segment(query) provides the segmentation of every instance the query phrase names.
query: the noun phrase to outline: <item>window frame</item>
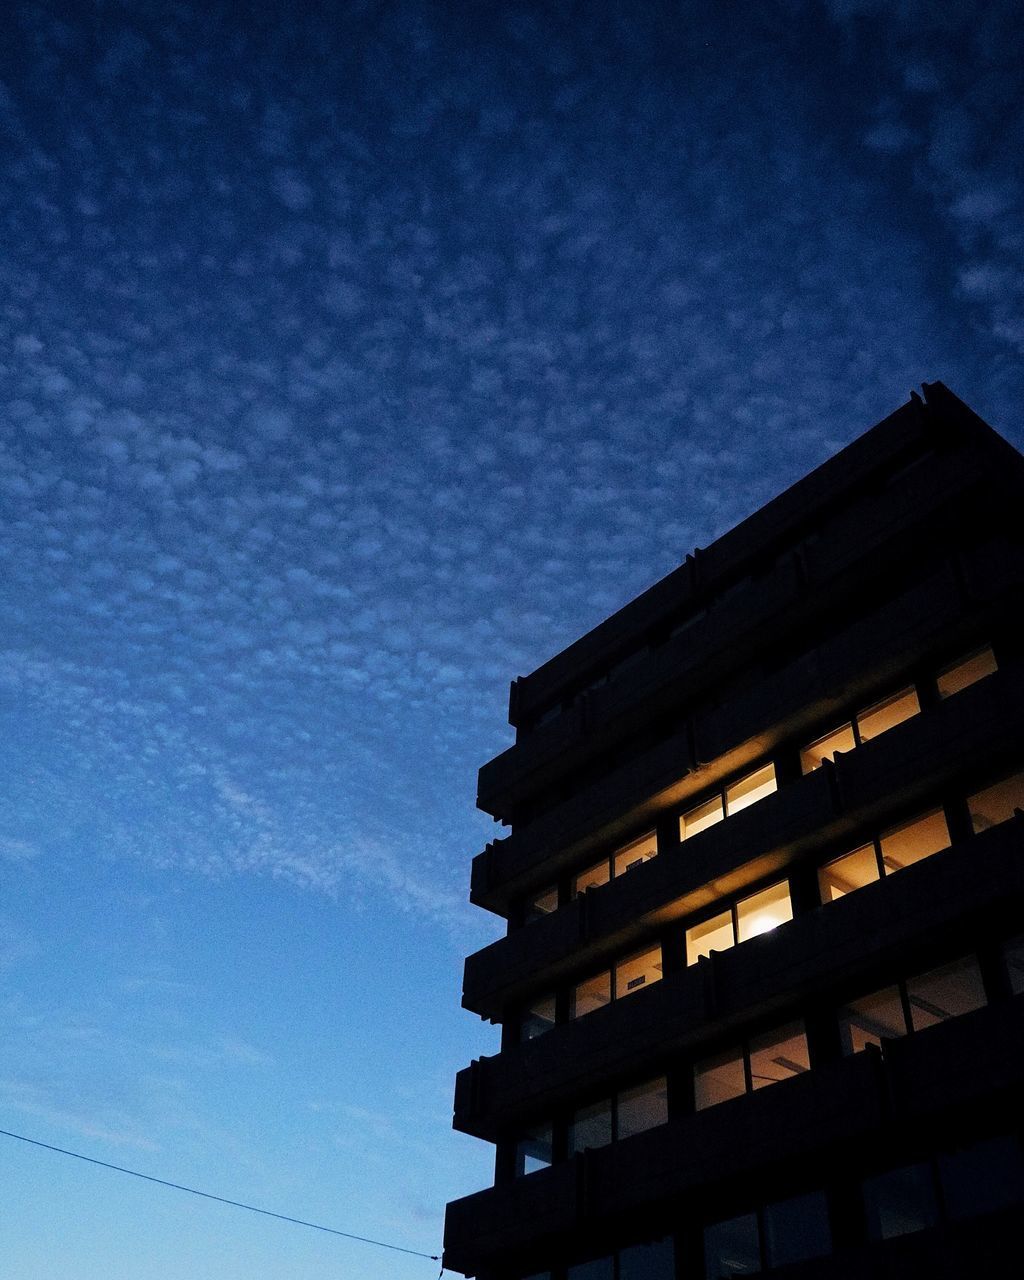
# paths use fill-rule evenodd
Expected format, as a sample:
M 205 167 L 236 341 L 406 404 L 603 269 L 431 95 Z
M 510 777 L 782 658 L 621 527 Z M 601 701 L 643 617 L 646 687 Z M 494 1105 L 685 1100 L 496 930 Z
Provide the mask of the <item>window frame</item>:
M 840 896 L 845 897 L 885 880 L 892 875 L 925 861 L 950 848 L 953 844 L 948 808 L 943 802 L 870 834 L 838 856 L 831 857 L 817 865 L 816 874 L 820 906 L 830 907 L 838 898 L 824 898 L 822 876 L 829 868 L 865 850 L 870 848 L 874 858 L 876 873 L 875 879 L 864 885 L 858 885 Z M 883 841 L 900 831 L 937 815 L 941 815 L 946 830 L 947 844 L 903 867 L 888 867 L 882 848 Z
M 814 1070 L 815 1065 L 811 1058 L 805 1017 L 799 1016 L 755 1034 L 749 1034 L 712 1054 L 692 1060 L 690 1073 L 693 1086 L 694 1114 L 704 1111 L 761 1091 L 785 1080 L 773 1081 L 755 1086 L 751 1062 L 751 1046 L 755 1041 L 762 1040 L 776 1032 L 781 1032 L 799 1025 L 807 1054 L 808 1065 L 804 1070 L 792 1073 L 792 1079 Z M 743 1092 L 721 1102 L 710 1103 L 702 1107 L 697 1104 L 697 1071 L 702 1062 L 731 1053 L 738 1052 L 742 1063 L 744 1083 Z
M 689 934 L 691 930 L 726 914 L 730 914 L 733 940 L 729 947 L 713 949 L 720 951 L 727 951 L 772 931 L 794 918 L 792 884 L 790 877 L 786 876 L 744 894 L 724 906 L 720 903 L 712 912 L 692 921 L 685 926 L 684 941 L 686 967 L 690 968 L 697 964 L 700 959 L 707 958 L 707 954 L 698 955 L 692 962 L 689 958 L 690 944 Z M 786 886 L 791 918 L 774 927 L 739 941 L 739 920 L 738 909 L 740 905 L 759 895 L 783 884 Z
M 874 700 L 869 704 L 851 712 L 847 718 L 839 721 L 810 741 L 799 747 L 801 774 L 805 776 L 818 771 L 825 764 L 825 759 L 834 764 L 834 757 L 823 757 L 819 763 L 808 769 L 804 764 L 804 755 L 819 743 L 849 727 L 853 737 L 853 746 L 850 750 L 856 750 L 902 724 L 922 714 L 923 709 L 919 681 L 913 680 L 895 691 Z M 917 704 L 917 710 L 888 728 L 865 738 L 860 727 L 861 719 L 908 694 L 913 694 Z M 834 754 L 845 754 L 837 750 Z
M 678 812 L 676 817 L 681 845 L 713 827 L 775 794 L 779 788 L 779 773 L 774 756 L 761 760 L 757 765 L 705 792 L 697 803 L 689 803 L 686 809 Z M 757 798 L 730 811 L 728 793 L 744 782 L 769 768 L 772 770 L 773 788 Z M 717 802 L 721 816 L 691 834 L 686 834 L 686 816 Z
M 606 1004 L 598 1007 L 606 1008 L 629 995 L 635 995 L 641 990 L 656 986 L 664 977 L 664 947 L 660 935 L 654 943 L 630 951 L 624 955 L 617 957 L 608 967 L 570 984 L 569 991 L 570 1023 L 599 1010 L 593 1009 L 583 1014 L 576 1014 L 575 1010 L 577 989 L 586 983 L 592 982 L 607 975 L 609 980 L 609 998 Z M 618 970 L 631 960 L 655 950 L 659 952 L 660 959 L 658 964 L 659 976 L 650 982 L 645 981 L 633 990 L 627 988 L 620 992 L 618 988 Z

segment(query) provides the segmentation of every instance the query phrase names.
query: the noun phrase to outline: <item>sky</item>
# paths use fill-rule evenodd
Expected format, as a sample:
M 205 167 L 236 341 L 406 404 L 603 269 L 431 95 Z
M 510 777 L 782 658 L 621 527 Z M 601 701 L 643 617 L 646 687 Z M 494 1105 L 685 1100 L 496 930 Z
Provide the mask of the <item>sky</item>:
M 1019 446 L 1024 338 L 1022 34 L 1016 4 L 938 5 L 910 0 L 780 0 L 776 3 L 361 0 L 283 5 L 202 0 L 8 0 L 0 55 L 0 813 L 0 1129 L 430 1255 L 439 1252 L 444 1202 L 490 1182 L 491 1148 L 449 1130 L 454 1071 L 497 1046 L 495 1030 L 459 1008 L 462 957 L 499 935 L 501 923 L 468 905 L 469 859 L 502 830 L 474 808 L 476 768 L 508 745 L 507 682 L 533 668 L 893 409 L 923 380 L 941 379 Z M 343 1276 L 434 1280 L 438 1265 L 202 1202 L 0 1137 L 0 1272 L 24 1280 L 276 1280 Z

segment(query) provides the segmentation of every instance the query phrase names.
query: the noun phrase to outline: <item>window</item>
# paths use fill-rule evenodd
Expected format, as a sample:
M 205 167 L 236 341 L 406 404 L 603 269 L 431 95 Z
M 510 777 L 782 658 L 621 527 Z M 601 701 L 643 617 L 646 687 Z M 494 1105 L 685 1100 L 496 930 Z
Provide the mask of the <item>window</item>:
M 731 784 L 680 817 L 680 839 L 684 841 L 713 825 L 766 797 L 777 790 L 777 779 L 773 763 L 768 763 Z
M 1003 951 L 1008 973 L 1010 985 L 1014 994 L 1021 994 L 1024 990 L 1024 935 L 1020 935 L 1004 943 Z
M 819 891 L 822 903 L 832 902 L 859 888 L 878 880 L 883 875 L 889 875 L 948 847 L 950 842 L 947 823 L 942 809 L 936 809 L 883 832 L 880 838 L 826 864 L 818 871 Z
M 527 904 L 526 921 L 528 923 L 552 913 L 558 909 L 559 901 L 558 886 L 551 886 L 535 895 Z
M 620 1249 L 617 1253 L 569 1266 L 564 1274 L 567 1280 L 674 1280 L 675 1274 L 674 1250 L 671 1237 Z M 537 1280 L 550 1280 L 550 1273 L 545 1273 Z M 524 1280 L 535 1280 L 531 1276 Z
M 556 1021 L 556 1000 L 552 994 L 538 999 L 524 1012 L 520 1026 L 520 1040 L 525 1041 L 535 1038 L 553 1027 Z
M 732 1277 L 757 1273 L 761 1271 L 760 1238 L 757 1213 L 749 1213 L 707 1226 L 704 1232 L 705 1272 L 706 1280 L 728 1280 Z
M 788 881 L 781 881 L 776 884 L 740 900 L 727 910 L 688 928 L 686 932 L 687 965 L 691 965 L 712 952 L 728 950 L 735 944 L 771 930 L 792 919 L 792 908 Z
M 1015 1137 L 1001 1136 L 973 1144 L 969 1147 L 939 1155 L 938 1170 L 945 1213 L 951 1219 L 958 1220 L 1006 1208 L 1024 1202 L 1024 1161 L 1019 1140 Z
M 883 1240 L 922 1230 L 938 1224 L 938 1210 L 932 1172 L 930 1165 L 922 1163 L 890 1171 L 865 1180 L 863 1190 L 869 1239 Z
M 827 1203 L 823 1192 L 817 1191 L 764 1205 L 761 1209 L 710 1225 L 704 1230 L 705 1280 L 717 1280 L 756 1273 L 827 1255 L 832 1249 Z
M 611 972 L 606 971 L 576 985 L 573 991 L 571 1016 L 575 1019 L 606 1005 L 614 999 L 620 999 L 659 981 L 662 975 L 662 954 L 660 944 L 628 956 L 619 961 Z
M 663 1077 L 638 1086 L 620 1091 L 610 1098 L 577 1110 L 574 1114 L 570 1132 L 570 1151 L 574 1154 L 590 1148 L 598 1148 L 643 1132 L 667 1122 L 667 1082 Z
M 694 1066 L 695 1107 L 698 1111 L 810 1070 L 809 1055 L 803 1021 L 795 1021 L 766 1034 L 754 1038 L 737 1047 L 697 1062 Z
M 649 860 L 657 855 L 657 839 L 656 832 L 651 832 L 631 842 L 574 877 L 573 883 L 573 897 L 579 896 L 588 889 L 606 884 L 611 878 L 620 876 Z
M 824 760 L 833 760 L 837 753 L 850 751 L 920 713 L 920 704 L 914 685 L 908 687 L 870 706 L 810 744 L 801 751 L 801 768 L 805 775 L 821 767 Z
M 522 1135 L 516 1145 L 515 1168 L 516 1176 L 524 1176 L 551 1165 L 553 1152 L 552 1126 L 548 1123 L 532 1127 Z
M 1017 809 L 1024 809 L 1024 772 L 1018 772 L 969 797 L 968 806 L 975 835 L 1012 818 Z
M 657 838 L 655 832 L 651 832 L 621 849 L 613 855 L 613 874 L 617 877 L 651 859 L 657 855 Z
M 910 1030 L 917 1031 L 984 1006 L 987 1002 L 979 968 L 975 956 L 967 956 L 849 1003 L 840 1010 L 840 1031 L 844 1054 L 858 1053 L 869 1044 L 881 1045 L 885 1041 L 903 1036 Z
M 966 657 L 960 659 L 939 673 L 936 683 L 940 697 L 944 699 L 957 693 L 998 670 L 995 657 L 989 645 Z
M 569 1266 L 566 1273 L 567 1280 L 615 1280 L 614 1266 L 615 1260 L 613 1256 L 606 1256 Z
M 763 1214 L 763 1240 L 767 1266 L 774 1268 L 828 1255 L 833 1250 L 827 1204 L 824 1193 L 817 1191 L 766 1205 Z

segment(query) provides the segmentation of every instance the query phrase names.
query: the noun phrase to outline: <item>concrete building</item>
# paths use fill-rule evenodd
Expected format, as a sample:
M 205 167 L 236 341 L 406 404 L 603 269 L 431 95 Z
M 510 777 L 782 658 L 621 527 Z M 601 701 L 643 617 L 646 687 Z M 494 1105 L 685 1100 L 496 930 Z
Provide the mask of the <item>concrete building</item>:
M 512 828 L 473 861 L 471 901 L 508 919 L 507 935 L 466 960 L 464 1006 L 502 1026 L 501 1051 L 459 1072 L 454 1127 L 496 1144 L 495 1186 L 448 1205 L 444 1265 L 482 1280 L 707 1280 L 765 1272 L 800 1278 L 1021 1276 L 1020 1212 L 1024 1201 L 1024 618 L 1024 459 L 938 382 L 530 675 L 512 683 L 510 717 L 517 741 L 479 772 L 479 805 Z

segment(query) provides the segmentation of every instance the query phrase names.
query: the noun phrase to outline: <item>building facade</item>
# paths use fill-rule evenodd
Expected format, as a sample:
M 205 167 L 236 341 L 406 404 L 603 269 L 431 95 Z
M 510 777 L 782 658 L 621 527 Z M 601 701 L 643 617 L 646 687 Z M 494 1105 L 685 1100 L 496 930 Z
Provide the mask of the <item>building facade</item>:
M 510 713 L 517 741 L 480 771 L 479 805 L 511 827 L 472 862 L 471 901 L 509 921 L 507 935 L 466 960 L 463 1005 L 502 1027 L 501 1052 L 470 1064 L 456 1080 L 455 1128 L 495 1144 L 495 1185 L 447 1206 L 444 1266 L 485 1280 L 711 1280 L 740 1275 L 921 1278 L 1020 1274 L 1019 1219 L 1024 1200 L 1024 841 L 1024 459 L 938 382 L 533 673 L 512 683 Z

